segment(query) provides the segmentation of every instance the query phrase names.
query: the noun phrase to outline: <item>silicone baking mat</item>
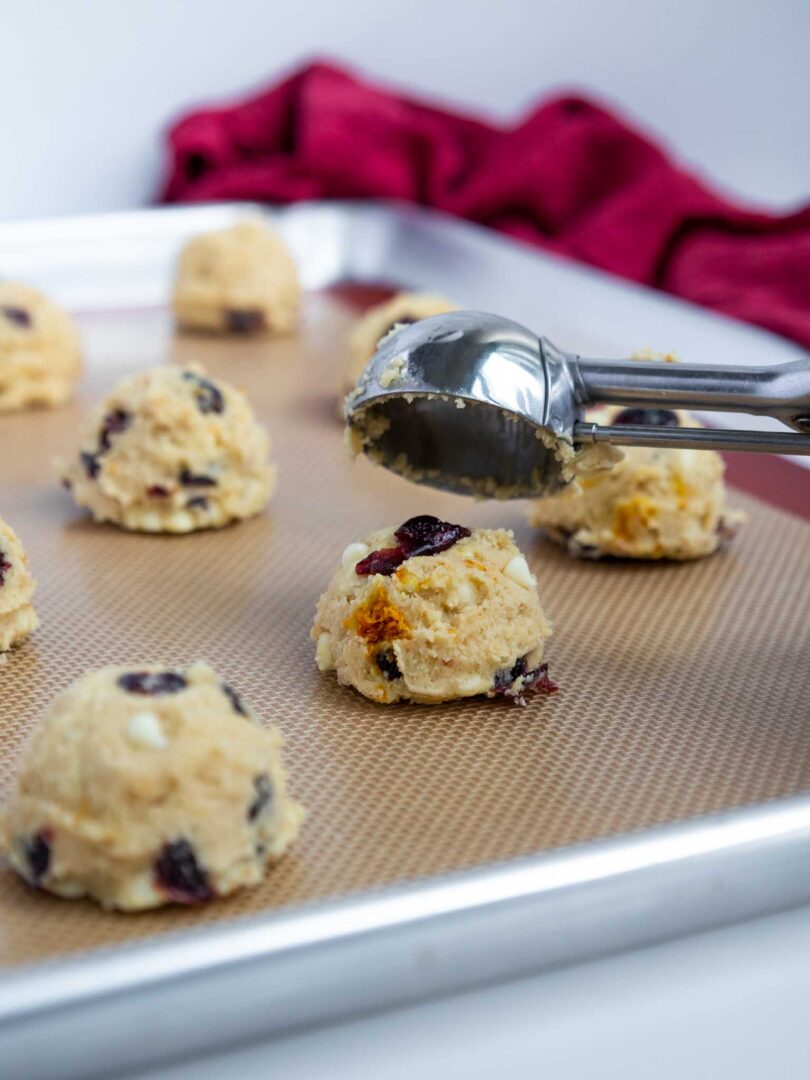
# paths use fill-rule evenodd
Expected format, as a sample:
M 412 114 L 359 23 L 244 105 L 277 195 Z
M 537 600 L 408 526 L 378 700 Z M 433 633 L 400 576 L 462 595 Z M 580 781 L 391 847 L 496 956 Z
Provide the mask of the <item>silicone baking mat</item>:
M 134 916 L 105 913 L 88 901 L 66 902 L 27 888 L 6 869 L 0 870 L 0 963 L 11 966 L 480 864 L 806 790 L 810 784 L 810 620 L 810 523 L 735 492 L 751 521 L 727 552 L 694 564 L 576 563 L 539 538 L 526 525 L 524 504 L 480 504 L 422 489 L 345 456 L 335 403 L 346 334 L 357 311 L 357 298 L 335 293 L 310 295 L 300 335 L 263 342 L 174 336 L 165 310 L 84 315 L 87 368 L 78 403 L 63 410 L 0 418 L 0 512 L 23 537 L 36 578 L 41 630 L 0 669 L 2 716 L 0 779 L 7 788 L 21 743 L 37 715 L 58 691 L 89 668 L 152 661 L 180 665 L 206 657 L 264 718 L 272 718 L 284 732 L 292 790 L 310 811 L 299 842 L 259 887 L 197 910 L 175 908 Z M 376 706 L 316 670 L 309 634 L 315 603 L 348 542 L 385 523 L 396 524 L 423 511 L 467 524 L 512 527 L 538 578 L 542 600 L 556 627 L 547 656 L 561 693 L 520 708 L 502 701 L 474 700 L 442 707 Z M 89 522 L 53 480 L 51 457 L 73 451 L 79 414 L 124 373 L 145 365 L 192 359 L 245 388 L 272 434 L 281 483 L 267 514 L 225 530 L 182 537 L 138 536 Z

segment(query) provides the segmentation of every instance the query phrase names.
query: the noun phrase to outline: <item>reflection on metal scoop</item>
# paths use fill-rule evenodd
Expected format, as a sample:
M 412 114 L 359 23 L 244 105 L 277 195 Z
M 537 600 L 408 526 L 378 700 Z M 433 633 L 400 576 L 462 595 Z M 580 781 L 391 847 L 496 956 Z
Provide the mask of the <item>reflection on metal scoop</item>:
M 768 367 L 711 367 L 703 365 L 586 360 L 560 350 L 521 325 L 493 314 L 461 311 L 428 318 L 390 333 L 382 342 L 347 401 L 345 415 L 353 448 L 399 474 L 447 491 L 503 498 L 548 496 L 561 488 L 592 454 L 605 454 L 599 447 L 630 446 L 760 451 L 810 455 L 810 360 L 804 359 Z M 645 408 L 696 409 L 770 415 L 796 430 L 782 433 L 632 425 L 602 426 L 582 421 L 584 408 L 599 403 Z

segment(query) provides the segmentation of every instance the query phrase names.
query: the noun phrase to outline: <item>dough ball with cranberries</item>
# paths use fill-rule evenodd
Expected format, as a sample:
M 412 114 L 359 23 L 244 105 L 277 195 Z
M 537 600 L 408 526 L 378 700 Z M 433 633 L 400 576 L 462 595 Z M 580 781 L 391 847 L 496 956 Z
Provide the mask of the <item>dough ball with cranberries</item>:
M 110 396 L 95 409 L 81 431 L 78 453 L 72 461 L 58 464 L 63 483 L 72 493 L 77 504 L 90 510 L 96 521 L 108 521 L 136 531 L 182 533 L 219 526 L 257 514 L 266 506 L 275 484 L 275 470 L 268 462 L 270 444 L 266 431 L 259 425 L 245 396 L 231 385 L 208 378 L 199 365 L 154 368 L 126 378 L 117 385 Z
M 18 283 L 0 282 L 0 412 L 12 412 L 34 407 L 51 407 L 63 404 L 71 398 L 81 369 L 81 351 L 78 331 L 69 314 L 54 302 L 33 288 Z
M 90 896 L 106 908 L 133 911 L 171 903 L 198 904 L 260 882 L 270 864 L 281 856 L 297 834 L 303 812 L 287 794 L 280 735 L 274 728 L 261 726 L 233 688 L 220 680 L 209 665 L 198 663 L 185 670 L 148 665 L 129 668 L 108 668 L 83 676 L 54 700 L 23 752 L 18 777 L 4 819 L 5 846 L 12 865 L 27 882 L 64 897 Z
M 736 533 L 745 516 L 727 505 L 723 460 L 718 453 L 706 450 L 624 447 L 622 459 L 610 469 L 579 478 L 557 495 L 532 503 L 529 513 L 531 522 L 575 556 L 593 558 L 608 556 L 638 559 L 689 560 L 712 554 Z M 590 412 L 588 418 L 599 424 L 642 424 L 666 427 L 699 426 L 689 414 L 662 409 L 604 408 Z
M 256 219 L 191 239 L 181 252 L 174 285 L 173 306 L 177 322 L 181 327 L 201 331 L 240 335 L 271 333 L 282 334 L 291 331 L 297 323 L 301 297 L 297 268 L 292 256 L 281 238 L 260 220 Z
M 36 583 L 29 572 L 27 556 L 17 534 L 0 518 L 0 652 L 5 652 L 25 639 L 38 626 L 38 618 L 31 602 Z
M 374 354 L 380 341 L 397 326 L 412 324 L 422 319 L 456 310 L 457 306 L 444 298 L 436 295 L 402 292 L 387 301 L 372 307 L 361 318 L 353 329 L 349 339 L 349 358 L 345 375 L 346 390 L 352 390 L 367 364 Z
M 370 699 L 385 704 L 403 700 L 427 704 L 480 695 L 503 695 L 522 703 L 530 693 L 556 691 L 542 662 L 545 642 L 552 628 L 542 609 L 535 579 L 508 530 L 470 529 L 425 515 L 407 520 L 398 529 L 384 528 L 344 550 L 341 565 L 319 602 L 312 637 L 317 642 L 316 659 L 321 671 L 334 670 L 340 683 L 351 686 Z

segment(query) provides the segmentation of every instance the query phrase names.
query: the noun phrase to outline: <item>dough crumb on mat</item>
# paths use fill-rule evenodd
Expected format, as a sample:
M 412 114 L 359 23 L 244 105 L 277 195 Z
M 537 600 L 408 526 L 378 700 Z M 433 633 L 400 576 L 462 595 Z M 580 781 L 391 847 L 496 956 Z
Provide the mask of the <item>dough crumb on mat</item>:
M 347 391 L 353 388 L 381 341 L 397 327 L 414 323 L 422 319 L 456 310 L 458 306 L 438 295 L 401 292 L 389 300 L 372 307 L 358 320 L 349 337 L 349 358 L 345 374 L 345 387 Z
M 402 700 L 430 704 L 479 695 L 504 695 L 523 704 L 527 692 L 555 692 L 541 658 L 552 628 L 541 607 L 534 576 L 507 529 L 468 529 L 426 515 L 410 519 L 397 529 L 384 528 L 345 549 L 340 566 L 318 604 L 312 635 L 317 644 L 316 659 L 320 671 L 336 670 L 339 683 L 352 686 L 371 700 L 387 704 Z
M 574 483 L 556 495 L 534 502 L 529 509 L 529 520 L 576 557 L 595 558 L 607 556 L 641 559 L 691 560 L 711 554 L 735 534 L 746 516 L 728 507 L 724 479 L 725 466 L 720 454 L 709 450 L 623 447 L 623 459 L 606 471 L 576 478 Z M 589 412 L 589 418 L 601 424 L 629 423 L 668 426 L 700 426 L 686 413 L 660 409 L 631 409 L 603 408 Z
M 301 291 L 296 264 L 284 241 L 260 219 L 243 221 L 231 227 L 195 237 L 187 242 L 181 253 L 176 273 L 172 302 L 177 324 L 184 328 L 219 333 L 245 335 L 264 333 L 284 334 L 293 330 L 297 322 L 301 300 Z
M 207 664 L 199 662 L 184 670 L 149 665 L 107 668 L 87 674 L 57 696 L 35 728 L 23 752 L 18 777 L 3 819 L 4 845 L 13 868 L 29 883 L 66 898 L 89 896 L 106 908 L 133 911 L 174 903 L 196 905 L 261 881 L 269 865 L 281 856 L 298 833 L 304 811 L 288 796 L 281 754 L 282 738 L 274 726 L 262 727 L 231 686 L 224 684 Z
M 275 468 L 268 463 L 270 445 L 267 433 L 257 421 L 244 394 L 226 382 L 207 378 L 201 365 L 149 369 L 122 380 L 105 401 L 98 405 L 81 431 L 78 457 L 69 462 L 57 462 L 58 471 L 77 504 L 90 510 L 97 521 L 108 521 L 135 531 L 182 533 L 220 526 L 255 515 L 265 507 L 275 486 Z
M 39 621 L 31 602 L 36 585 L 28 567 L 28 558 L 18 537 L 10 526 L 0 519 L 0 655 L 20 643 L 37 628 Z
M 40 292 L 26 285 L 0 281 L 0 412 L 12 412 L 34 407 L 51 407 L 65 404 L 72 396 L 81 368 L 81 353 L 79 333 L 70 315 L 62 308 Z

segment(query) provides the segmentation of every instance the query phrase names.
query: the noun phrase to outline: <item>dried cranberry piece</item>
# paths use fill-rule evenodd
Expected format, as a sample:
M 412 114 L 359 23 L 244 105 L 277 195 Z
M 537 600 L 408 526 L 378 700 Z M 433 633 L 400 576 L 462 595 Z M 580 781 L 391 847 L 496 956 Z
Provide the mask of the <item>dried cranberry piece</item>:
M 559 688 L 548 675 L 548 663 L 543 663 L 536 668 L 526 673 L 524 677 L 523 691 L 531 691 L 540 693 L 551 694 L 558 692 Z
M 157 885 L 161 888 L 176 902 L 184 904 L 198 904 L 212 899 L 215 894 L 205 871 L 199 864 L 193 847 L 188 840 L 182 838 L 165 844 L 155 862 L 155 877 Z
M 576 557 L 588 560 L 597 560 L 601 558 L 603 554 L 602 550 L 595 545 L 581 543 L 572 537 L 568 543 L 568 549 L 570 554 Z
M 264 329 L 266 325 L 264 313 L 259 309 L 227 309 L 226 314 L 227 331 L 240 334 L 254 333 Z
M 384 647 L 377 652 L 375 659 L 377 666 L 386 679 L 393 681 L 402 677 L 394 651 L 389 647 Z
M 131 414 L 122 409 L 116 409 L 107 414 L 103 419 L 98 438 L 98 450 L 94 452 L 81 451 L 79 456 L 87 476 L 91 479 L 97 478 L 101 468 L 99 458 L 110 449 L 112 436 L 119 434 L 128 427 L 132 419 Z
M 181 675 L 173 671 L 157 672 L 157 673 L 141 671 L 122 674 L 117 681 L 120 688 L 129 693 L 150 696 L 173 694 L 181 691 L 187 687 L 187 680 Z
M 721 543 L 729 541 L 735 537 L 739 531 L 739 523 L 735 522 L 731 522 L 721 517 L 718 521 L 716 527 L 716 533 Z
M 395 536 L 408 551 L 410 557 L 427 554 L 434 554 L 446 550 L 462 539 L 471 536 L 471 531 L 466 527 L 441 521 L 430 515 L 421 515 L 408 520 L 396 531 Z
M 210 487 L 217 486 L 218 482 L 216 478 L 203 474 L 194 474 L 187 468 L 183 468 L 179 475 L 179 481 L 182 486 L 195 486 Z
M 104 452 L 110 450 L 112 436 L 119 434 L 125 430 L 129 425 L 132 419 L 131 414 L 124 410 L 120 409 L 115 409 L 106 415 L 103 420 L 101 429 L 99 433 L 99 452 Z
M 667 427 L 679 427 L 677 414 L 669 409 L 657 408 L 644 409 L 640 408 L 626 408 L 617 414 L 612 421 L 612 426 L 621 425 L 643 425 Z
M 16 325 L 27 328 L 31 326 L 32 320 L 30 313 L 25 309 L 17 306 L 9 305 L 0 307 L 0 310 L 5 318 Z
M 8 571 L 12 569 L 12 564 L 1 551 L 0 554 L 0 588 L 5 584 L 5 576 Z
M 379 574 L 387 576 L 391 575 L 408 557 L 401 545 L 393 548 L 380 549 L 371 553 L 356 564 L 355 571 L 360 576 Z
M 99 454 L 85 451 L 80 451 L 80 460 L 84 468 L 86 474 L 90 479 L 94 479 L 98 476 L 100 469 Z
M 151 498 L 164 498 L 169 497 L 171 493 L 169 489 L 163 485 L 150 485 L 147 489 L 147 495 Z
M 211 381 L 193 372 L 184 371 L 181 377 L 195 384 L 195 399 L 199 411 L 204 414 L 214 413 L 219 414 L 223 413 L 225 408 L 224 398 L 218 387 Z
M 511 668 L 501 669 L 495 673 L 494 682 L 494 688 L 497 690 L 507 690 L 520 677 L 525 675 L 527 670 L 527 663 L 525 658 L 519 658 Z
M 396 547 L 381 549 L 373 552 L 356 564 L 355 571 L 358 575 L 365 576 L 375 574 L 390 575 L 407 559 L 418 556 L 438 554 L 448 549 L 460 540 L 471 535 L 471 531 L 463 526 L 444 522 L 430 515 L 420 515 L 407 520 L 395 532 L 395 539 L 400 542 Z
M 494 674 L 493 689 L 495 693 L 513 698 L 519 704 L 524 703 L 523 695 L 528 692 L 534 692 L 552 694 L 558 692 L 558 687 L 548 676 L 548 664 L 544 663 L 529 671 L 526 657 L 518 659 L 511 668 L 501 669 Z M 522 677 L 522 684 L 518 691 L 513 689 L 515 682 Z
M 189 499 L 186 504 L 187 508 L 204 510 L 208 508 L 209 502 L 207 498 L 203 496 L 196 496 Z
M 236 690 L 228 684 L 222 682 L 221 687 L 222 691 L 229 700 L 234 711 L 239 715 L 247 717 L 249 714 Z
M 273 796 L 273 786 L 268 773 L 261 773 L 255 777 L 253 782 L 256 793 L 256 797 L 249 807 L 247 816 L 249 821 L 253 822 L 266 807 L 271 803 Z
M 574 557 L 591 560 L 599 560 L 604 553 L 597 546 L 580 542 L 577 538 L 574 530 L 557 527 L 548 527 L 545 532 L 550 538 L 565 545 L 570 555 Z
M 49 868 L 51 856 L 53 835 L 51 829 L 42 829 L 32 837 L 24 843 L 24 850 L 31 873 L 31 879 L 33 883 L 38 884 L 45 877 Z

